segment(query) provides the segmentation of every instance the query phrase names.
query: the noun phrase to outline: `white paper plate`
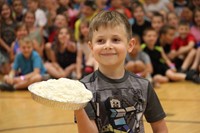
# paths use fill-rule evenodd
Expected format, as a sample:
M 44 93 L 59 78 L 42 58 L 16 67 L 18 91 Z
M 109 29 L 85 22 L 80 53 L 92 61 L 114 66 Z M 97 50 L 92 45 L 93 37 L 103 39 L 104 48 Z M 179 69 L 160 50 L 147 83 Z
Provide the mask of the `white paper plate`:
M 35 83 L 29 86 L 28 89 L 31 93 L 33 100 L 44 105 L 55 108 L 66 110 L 78 110 L 84 108 L 87 104 L 92 98 L 91 96 L 91 99 L 87 99 L 85 102 L 85 99 L 83 103 L 83 101 L 77 102 L 76 103 L 71 101 L 67 101 L 63 102 L 55 100 L 50 99 L 45 97 L 39 96 L 41 95 L 36 94 L 32 91 L 36 84 L 40 84 L 40 82 L 36 83 Z M 47 81 L 43 81 L 41 82 L 46 82 Z M 46 89 L 48 88 L 43 88 Z

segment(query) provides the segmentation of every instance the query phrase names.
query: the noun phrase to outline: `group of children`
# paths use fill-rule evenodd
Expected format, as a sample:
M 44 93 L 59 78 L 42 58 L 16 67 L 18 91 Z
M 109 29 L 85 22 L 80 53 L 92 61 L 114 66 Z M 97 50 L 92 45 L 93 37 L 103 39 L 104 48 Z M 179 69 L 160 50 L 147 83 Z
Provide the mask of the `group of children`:
M 194 13 L 193 17 L 194 19 L 194 23 L 192 26 L 187 22 L 179 19 L 178 15 L 173 12 L 168 13 L 164 16 L 158 12 L 153 12 L 151 15 L 151 21 L 148 21 L 145 17 L 145 11 L 143 5 L 139 2 L 135 2 L 133 12 L 134 17 L 135 15 L 135 21 L 132 26 L 133 33 L 139 35 L 138 39 L 137 39 L 140 44 L 140 51 L 144 51 L 150 59 L 150 64 L 143 60 L 145 59 L 140 59 L 143 63 L 142 65 L 135 61 L 141 55 L 133 56 L 131 52 L 127 58 L 128 59 L 127 64 L 128 70 L 132 70 L 136 68 L 141 68 L 140 72 L 136 71 L 132 71 L 135 73 L 141 74 L 145 71 L 148 71 L 148 75 L 152 75 L 152 81 L 157 88 L 161 83 L 165 83 L 171 81 L 182 81 L 187 80 L 192 81 L 198 84 L 200 83 L 199 73 L 200 69 L 199 38 L 200 32 L 198 27 L 200 26 L 199 15 L 200 17 L 200 8 L 198 7 L 194 9 Z M 143 77 L 147 77 L 144 74 Z M 129 57 L 132 56 L 132 58 Z
M 19 21 L 24 22 L 15 25 L 10 6 L 6 3 L 1 4 L 2 25 L 1 26 L 3 32 L 9 33 L 9 37 L 5 34 L 1 33 L 0 44 L 4 49 L 3 53 L 0 49 L 0 53 L 4 58 L 1 63 L 1 72 L 5 73 L 4 82 L 0 86 L 1 89 L 8 90 L 13 90 L 24 89 L 33 83 L 51 78 L 59 78 L 64 77 L 78 79 L 93 93 L 93 98 L 84 109 L 74 111 L 76 118 L 79 132 L 87 133 L 108 132 L 144 132 L 142 117 L 144 115 L 146 119 L 151 125 L 153 132 L 158 132 L 168 133 L 164 119 L 166 115 L 163 110 L 158 98 L 150 82 L 157 86 L 161 83 L 172 81 L 178 81 L 189 80 L 199 84 L 200 80 L 199 74 L 200 50 L 199 44 L 200 8 L 194 9 L 194 25 L 190 28 L 189 22 L 176 22 L 172 21 L 170 25 L 165 25 L 165 21 L 169 21 L 171 16 L 167 15 L 168 19 L 165 20 L 164 16 L 157 12 L 150 14 L 151 21 L 147 21 L 143 6 L 139 1 L 132 4 L 134 20 L 133 21 L 129 10 L 121 7 L 123 1 L 119 0 L 115 1 L 111 0 L 111 6 L 108 10 L 102 5 L 102 9 L 112 11 L 96 11 L 95 1 L 85 0 L 81 6 L 73 9 L 81 8 L 81 14 L 74 25 L 71 21 L 77 13 L 76 10 L 67 13 L 71 19 L 69 24 L 65 15 L 61 14 L 55 15 L 52 25 L 51 31 L 47 39 L 45 27 L 47 20 L 43 18 L 44 12 L 38 8 L 39 4 L 39 0 L 28 0 L 28 6 L 30 10 L 26 11 L 22 19 L 18 16 Z M 57 12 L 64 13 L 68 8 L 72 10 L 72 6 L 60 6 L 67 3 L 59 1 L 59 7 Z M 73 33 L 69 27 L 74 27 Z M 11 29 L 15 29 L 14 36 Z M 13 3 L 19 0 L 13 0 Z M 6 50 L 8 55 L 4 54 Z M 9 71 L 10 66 L 13 68 Z M 191 31 L 194 35 L 190 34 Z
M 165 16 L 159 12 L 152 12 L 150 22 L 145 14 L 144 5 L 137 1 L 132 4 L 132 13 L 134 17 L 134 21 L 132 21 L 128 11 L 121 11 L 121 13 L 127 17 L 132 27 L 131 28 L 137 41 L 135 49 L 126 57 L 125 68 L 130 71 L 148 79 L 157 87 L 162 83 L 165 83 L 171 81 L 178 81 L 189 80 L 200 84 L 199 71 L 199 64 L 200 60 L 199 47 L 199 32 L 198 28 L 200 24 L 199 19 L 200 9 L 195 7 L 194 14 L 194 24 L 191 26 L 186 22 L 179 21 L 178 17 L 175 13 L 170 12 Z M 36 12 L 43 12 L 39 7 L 38 0 L 30 1 L 27 2 L 28 9 L 24 14 L 20 21 L 17 16 L 19 23 L 15 24 L 12 15 L 12 11 L 10 7 L 7 3 L 3 3 L 1 8 L 2 20 L 3 25 L 10 21 L 8 28 L 15 27 L 15 38 L 9 47 L 4 44 L 10 43 L 4 34 L 2 34 L 1 45 L 5 50 L 1 50 L 0 54 L 8 53 L 10 55 L 2 56 L 1 71 L 4 75 L 10 73 L 11 65 L 14 60 L 16 55 L 21 52 L 19 42 L 19 40 L 26 36 L 30 36 L 33 46 L 33 50 L 37 52 L 41 58 L 45 67 L 45 72 L 46 78 L 58 78 L 65 77 L 79 79 L 91 72 L 98 69 L 98 64 L 93 57 L 90 51 L 91 51 L 88 45 L 89 27 L 89 20 L 97 13 L 95 4 L 93 1 L 87 0 L 83 3 L 81 12 L 82 14 L 73 26 L 63 13 L 65 9 L 58 7 L 59 11 L 63 14 L 57 14 L 52 24 L 48 38 L 45 38 L 47 32 L 44 25 L 45 22 L 41 16 L 36 15 Z M 121 7 L 120 6 L 120 2 L 110 2 L 111 6 L 109 10 L 115 10 L 120 11 Z M 22 1 L 18 0 L 13 0 L 13 5 L 22 4 Z M 7 12 L 3 10 L 11 10 Z M 74 31 L 70 27 L 74 27 Z M 60 5 L 65 4 L 61 2 Z M 103 9 L 106 10 L 105 6 Z

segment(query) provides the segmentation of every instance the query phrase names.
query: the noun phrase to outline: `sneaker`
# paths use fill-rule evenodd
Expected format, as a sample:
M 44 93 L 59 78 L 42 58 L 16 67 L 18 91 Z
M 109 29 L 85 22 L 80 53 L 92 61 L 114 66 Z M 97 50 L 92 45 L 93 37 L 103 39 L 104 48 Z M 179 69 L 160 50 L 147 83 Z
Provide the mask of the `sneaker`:
M 5 83 L 1 83 L 0 86 L 0 90 L 5 91 L 15 91 L 15 89 L 12 85 Z
M 178 73 L 186 73 L 187 71 L 188 70 L 184 70 L 180 68 L 180 69 L 177 70 Z
M 186 75 L 186 80 L 189 80 L 194 82 L 198 84 L 200 84 L 200 76 L 195 72 L 191 70 L 187 72 Z
M 200 76 L 196 74 L 194 77 L 194 79 L 192 81 L 198 84 L 200 84 Z

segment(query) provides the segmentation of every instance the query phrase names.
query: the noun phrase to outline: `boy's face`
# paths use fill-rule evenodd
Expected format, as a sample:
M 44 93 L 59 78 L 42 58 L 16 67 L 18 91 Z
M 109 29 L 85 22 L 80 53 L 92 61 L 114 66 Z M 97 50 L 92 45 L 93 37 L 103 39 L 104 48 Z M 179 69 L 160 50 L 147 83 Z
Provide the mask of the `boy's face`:
M 155 44 L 157 40 L 158 36 L 156 31 L 150 30 L 151 31 L 147 31 L 147 32 L 144 36 L 143 38 L 145 43 L 147 44 L 147 46 L 153 47 Z
M 21 0 L 15 0 L 13 4 L 13 8 L 16 13 L 22 13 L 23 9 L 23 6 Z
M 20 46 L 20 50 L 23 55 L 25 58 L 29 58 L 31 55 L 33 48 L 32 44 L 33 45 L 31 42 L 27 43 L 25 42 L 21 42 Z
M 182 39 L 186 38 L 186 37 L 188 34 L 190 30 L 189 26 L 184 25 L 180 25 L 178 28 L 179 35 Z
M 87 17 L 88 17 L 92 16 L 94 12 L 92 8 L 88 6 L 84 5 L 83 5 L 81 10 L 82 14 L 83 14 Z
M 27 4 L 28 8 L 29 9 L 34 12 L 34 10 L 35 12 L 38 7 L 38 3 L 34 1 L 30 0 L 28 0 Z
M 171 44 L 173 42 L 175 35 L 175 30 L 171 29 L 169 29 L 166 34 L 163 35 L 163 37 L 166 43 Z
M 159 32 L 161 28 L 164 24 L 164 22 L 163 22 L 161 17 L 158 17 L 156 16 L 152 18 L 152 27 L 158 32 Z
M 179 22 L 178 18 L 175 14 L 171 13 L 168 15 L 168 24 L 172 26 L 177 27 Z
M 192 20 L 193 14 L 193 13 L 188 7 L 184 7 L 181 13 L 181 18 L 184 20 L 188 21 Z
M 133 14 L 135 18 L 135 19 L 139 21 L 144 19 L 144 14 L 145 16 L 143 9 L 141 7 L 137 7 L 137 9 L 136 7 L 133 13 Z
M 133 38 L 129 43 L 129 40 L 127 38 L 127 34 L 125 29 L 123 25 L 119 25 L 114 27 L 109 25 L 107 27 L 103 26 L 99 27 L 98 31 L 94 31 L 92 40 L 89 43 L 90 46 L 94 57 L 97 61 L 99 63 L 99 67 L 105 67 L 103 68 L 110 67 L 114 68 L 124 65 L 124 61 L 128 50 L 128 52 L 131 52 L 134 46 L 135 41 Z

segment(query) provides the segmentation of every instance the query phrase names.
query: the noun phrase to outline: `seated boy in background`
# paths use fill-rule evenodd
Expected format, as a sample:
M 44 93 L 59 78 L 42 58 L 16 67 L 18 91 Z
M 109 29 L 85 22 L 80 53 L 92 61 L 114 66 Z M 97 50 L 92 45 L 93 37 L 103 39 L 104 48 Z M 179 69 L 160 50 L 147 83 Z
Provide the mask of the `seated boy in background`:
M 38 82 L 42 80 L 46 70 L 43 65 L 42 59 L 41 58 L 37 52 L 33 50 L 33 44 L 30 38 L 29 37 L 25 37 L 19 41 L 20 49 L 21 53 L 17 54 L 15 59 L 14 62 L 12 69 L 8 75 L 5 75 L 4 80 L 5 83 L 0 84 L 0 89 L 5 90 L 11 91 L 16 90 L 24 89 L 28 87 L 31 84 L 35 82 Z
M 145 43 L 141 45 L 142 48 L 144 52 L 146 52 L 149 56 L 151 60 L 153 68 L 153 74 L 152 74 L 155 85 L 155 86 L 159 86 L 159 84 L 164 83 L 171 81 L 180 81 L 189 80 L 194 82 L 200 84 L 200 78 L 199 76 L 195 74 L 186 73 L 180 73 L 176 72 L 176 68 L 167 56 L 162 47 L 161 46 L 157 46 L 155 45 L 157 41 L 158 35 L 158 34 L 155 29 L 151 28 L 149 28 L 144 31 L 144 33 L 143 38 L 145 42 Z
M 189 23 L 183 21 L 179 23 L 178 30 L 179 36 L 175 38 L 172 44 L 171 48 L 171 52 L 168 54 L 170 59 L 173 60 L 176 65 L 177 69 L 181 72 L 186 72 L 191 64 L 193 63 L 193 60 L 196 52 L 195 45 L 195 38 L 190 32 L 190 28 Z
M 149 55 L 148 55 L 144 52 L 141 50 L 140 45 L 140 37 L 137 35 L 133 35 L 133 39 L 134 37 L 136 41 L 134 49 L 128 54 L 127 54 L 126 58 L 126 62 L 125 66 L 126 70 L 127 70 L 136 74 L 139 76 L 146 78 L 151 81 L 151 77 L 150 75 L 152 74 L 153 70 L 151 62 Z

